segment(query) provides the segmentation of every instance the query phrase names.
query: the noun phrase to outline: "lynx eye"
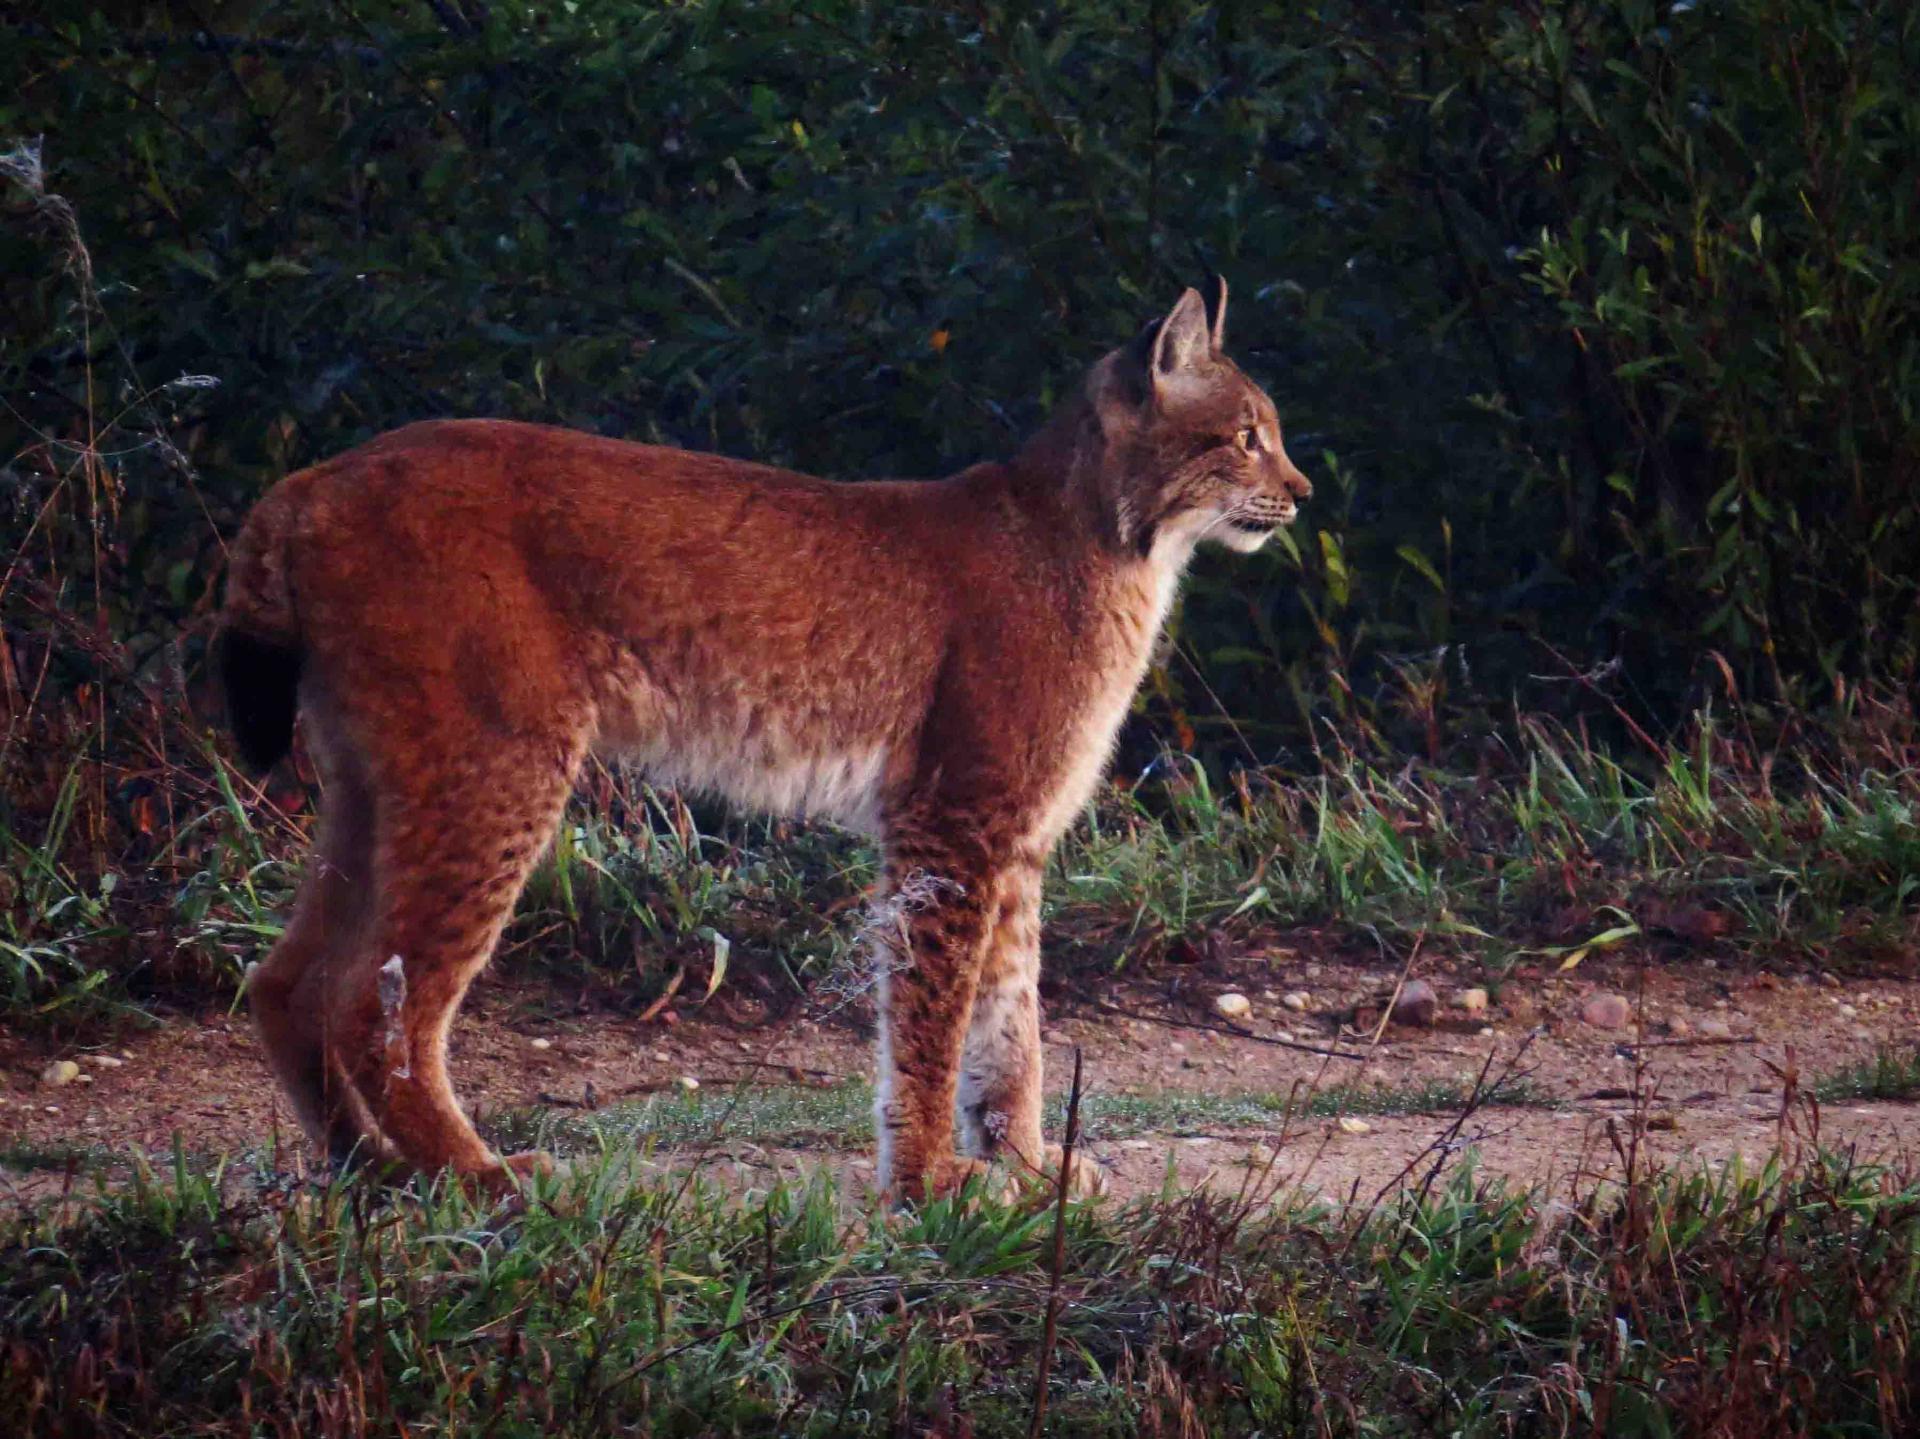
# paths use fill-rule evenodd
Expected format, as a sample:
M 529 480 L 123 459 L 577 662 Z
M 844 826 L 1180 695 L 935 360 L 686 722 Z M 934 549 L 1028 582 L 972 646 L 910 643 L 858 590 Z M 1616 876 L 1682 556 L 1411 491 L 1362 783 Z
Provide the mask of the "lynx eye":
M 1247 452 L 1257 452 L 1260 447 L 1257 431 L 1251 426 L 1238 431 L 1235 437 L 1238 446 Z

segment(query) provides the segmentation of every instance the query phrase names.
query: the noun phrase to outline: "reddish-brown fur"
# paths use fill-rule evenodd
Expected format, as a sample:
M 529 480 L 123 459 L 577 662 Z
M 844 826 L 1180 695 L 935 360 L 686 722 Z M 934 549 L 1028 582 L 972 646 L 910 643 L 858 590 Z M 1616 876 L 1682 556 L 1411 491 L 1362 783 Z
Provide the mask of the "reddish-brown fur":
M 1310 490 L 1285 455 L 1271 402 L 1219 352 L 1224 290 L 1211 323 L 1191 290 L 1165 320 L 1094 366 L 1081 390 L 1010 463 L 979 465 L 944 481 L 840 484 L 722 458 L 501 421 L 418 423 L 287 479 L 258 504 L 235 547 L 225 623 L 233 640 L 293 656 L 307 734 L 326 786 L 320 838 L 288 932 L 251 981 L 251 1000 L 272 1065 L 310 1132 L 338 1156 L 360 1151 L 429 1171 L 449 1167 L 498 1187 L 538 1157 L 496 1158 L 462 1115 L 445 1072 L 446 1033 L 466 987 L 487 958 L 589 752 L 628 756 L 659 780 L 714 791 L 751 808 L 826 814 L 879 837 L 903 941 L 881 949 L 883 1179 L 899 1193 L 948 1188 L 998 1152 L 1042 1166 L 1037 986 L 1040 876 L 1050 848 L 1092 791 L 1194 543 L 1205 537 L 1252 549 Z M 251 682 L 243 666 L 229 681 L 243 703 Z

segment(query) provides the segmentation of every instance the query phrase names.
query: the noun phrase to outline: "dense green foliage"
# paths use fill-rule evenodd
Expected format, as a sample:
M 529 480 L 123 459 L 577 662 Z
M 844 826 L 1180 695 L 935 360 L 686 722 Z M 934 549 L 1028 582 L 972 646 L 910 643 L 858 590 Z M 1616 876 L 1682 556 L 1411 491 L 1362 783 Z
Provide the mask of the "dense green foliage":
M 1137 884 L 1098 867 L 1076 871 L 1171 934 L 1198 913 L 1500 923 L 1512 945 L 1538 945 L 1536 893 L 1558 851 L 1568 897 L 1596 922 L 1684 871 L 1757 916 L 1778 895 L 1824 896 L 1791 943 L 1910 932 L 1911 727 L 1899 695 L 1920 662 L 1919 251 L 1920 10 L 1891 0 L 1275 5 L 863 6 L 840 0 L 563 5 L 229 0 L 188 25 L 142 6 L 11 6 L 0 53 L 0 974 L 16 1007 L 101 981 L 100 956 L 150 979 L 232 973 L 273 932 L 305 795 L 235 783 L 196 698 L 228 534 L 280 474 L 412 417 L 505 414 L 753 455 L 843 477 L 940 472 L 1012 448 L 1086 362 L 1211 269 L 1231 281 L 1231 347 L 1276 396 L 1317 494 L 1301 524 L 1256 558 L 1203 557 L 1127 754 L 1141 762 L 1159 745 L 1289 770 L 1209 830 L 1146 830 Z M 818 893 L 728 838 L 661 865 L 663 824 L 623 842 L 655 800 L 600 775 L 579 832 L 581 885 L 564 850 L 529 902 L 583 951 L 625 956 L 636 925 L 670 948 L 763 895 Z M 1679 731 L 1709 693 L 1714 703 L 1826 704 L 1867 743 L 1774 791 L 1774 759 L 1807 747 L 1791 717 L 1745 730 L 1736 774 Z M 1602 782 L 1590 816 L 1537 807 L 1539 747 L 1511 726 L 1514 705 L 1564 721 L 1574 790 Z M 1765 877 L 1762 862 L 1823 863 L 1857 819 L 1879 837 L 1820 877 Z M 1685 783 L 1736 802 L 1718 819 L 1652 799 Z M 1411 749 L 1473 780 L 1392 778 Z M 1623 775 L 1588 740 L 1621 741 L 1654 765 Z M 1705 834 L 1735 845 L 1725 865 L 1684 845 Z M 802 965 L 834 947 L 816 924 L 798 945 Z M 1491 768 L 1502 799 L 1472 812 Z
M 941 471 L 1010 448 L 1084 363 L 1214 267 L 1234 283 L 1233 345 L 1274 391 L 1321 493 L 1292 545 L 1255 564 L 1207 564 L 1181 631 L 1227 712 L 1258 735 L 1311 711 L 1448 684 L 1497 701 L 1550 661 L 1535 632 L 1586 664 L 1616 654 L 1656 712 L 1685 695 L 1706 645 L 1734 661 L 1748 692 L 1806 700 L 1834 680 L 1911 675 L 1916 659 L 1916 429 L 1920 17 L 1876 0 L 1730 0 L 1426 7 L 1085 4 L 1034 17 L 1023 7 L 754 3 L 437 6 L 304 1 L 224 7 L 215 35 L 47 6 L 0 50 L 0 136 L 44 136 L 45 190 L 71 203 L 100 297 L 89 307 L 59 222 L 16 181 L 1 228 L 0 434 L 22 517 L 53 501 L 25 574 L 89 604 L 97 577 L 113 635 L 170 637 L 218 583 L 219 536 L 278 474 L 410 417 L 500 413 L 720 448 L 844 476 Z M 1172 668 L 1164 698 L 1219 722 L 1184 665 Z M 35 442 L 48 436 L 105 451 L 99 467 Z M 97 576 L 88 505 L 110 508 Z M 167 388 L 180 375 L 212 375 L 218 389 Z

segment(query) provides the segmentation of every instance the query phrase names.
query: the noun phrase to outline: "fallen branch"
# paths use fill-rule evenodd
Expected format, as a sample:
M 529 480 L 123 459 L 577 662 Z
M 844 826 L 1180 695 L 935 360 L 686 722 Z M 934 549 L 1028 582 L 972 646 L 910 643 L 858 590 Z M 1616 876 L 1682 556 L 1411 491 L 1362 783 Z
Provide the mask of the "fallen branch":
M 1276 1047 L 1287 1048 L 1319 1056 L 1366 1063 L 1370 1056 L 1265 1035 L 1237 1026 L 1211 1024 L 1168 1016 L 1161 1016 L 1130 1010 L 1103 1000 L 1094 1000 L 1094 1007 L 1101 1013 L 1168 1026 L 1229 1035 Z
M 1644 1049 L 1686 1047 L 1743 1045 L 1760 1043 L 1760 1036 L 1756 1035 L 1741 1036 L 1703 1036 L 1641 1041 L 1636 1043 L 1622 1043 L 1616 1047 L 1616 1052 L 1629 1057 Z

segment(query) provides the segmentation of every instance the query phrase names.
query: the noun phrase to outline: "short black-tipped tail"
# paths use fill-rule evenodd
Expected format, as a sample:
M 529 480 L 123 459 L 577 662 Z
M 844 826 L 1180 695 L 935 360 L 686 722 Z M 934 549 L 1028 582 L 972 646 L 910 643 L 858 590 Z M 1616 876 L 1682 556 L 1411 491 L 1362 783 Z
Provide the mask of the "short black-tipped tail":
M 297 648 L 230 629 L 220 636 L 217 661 L 225 694 L 228 720 L 243 759 L 258 772 L 268 769 L 291 750 L 302 656 Z

